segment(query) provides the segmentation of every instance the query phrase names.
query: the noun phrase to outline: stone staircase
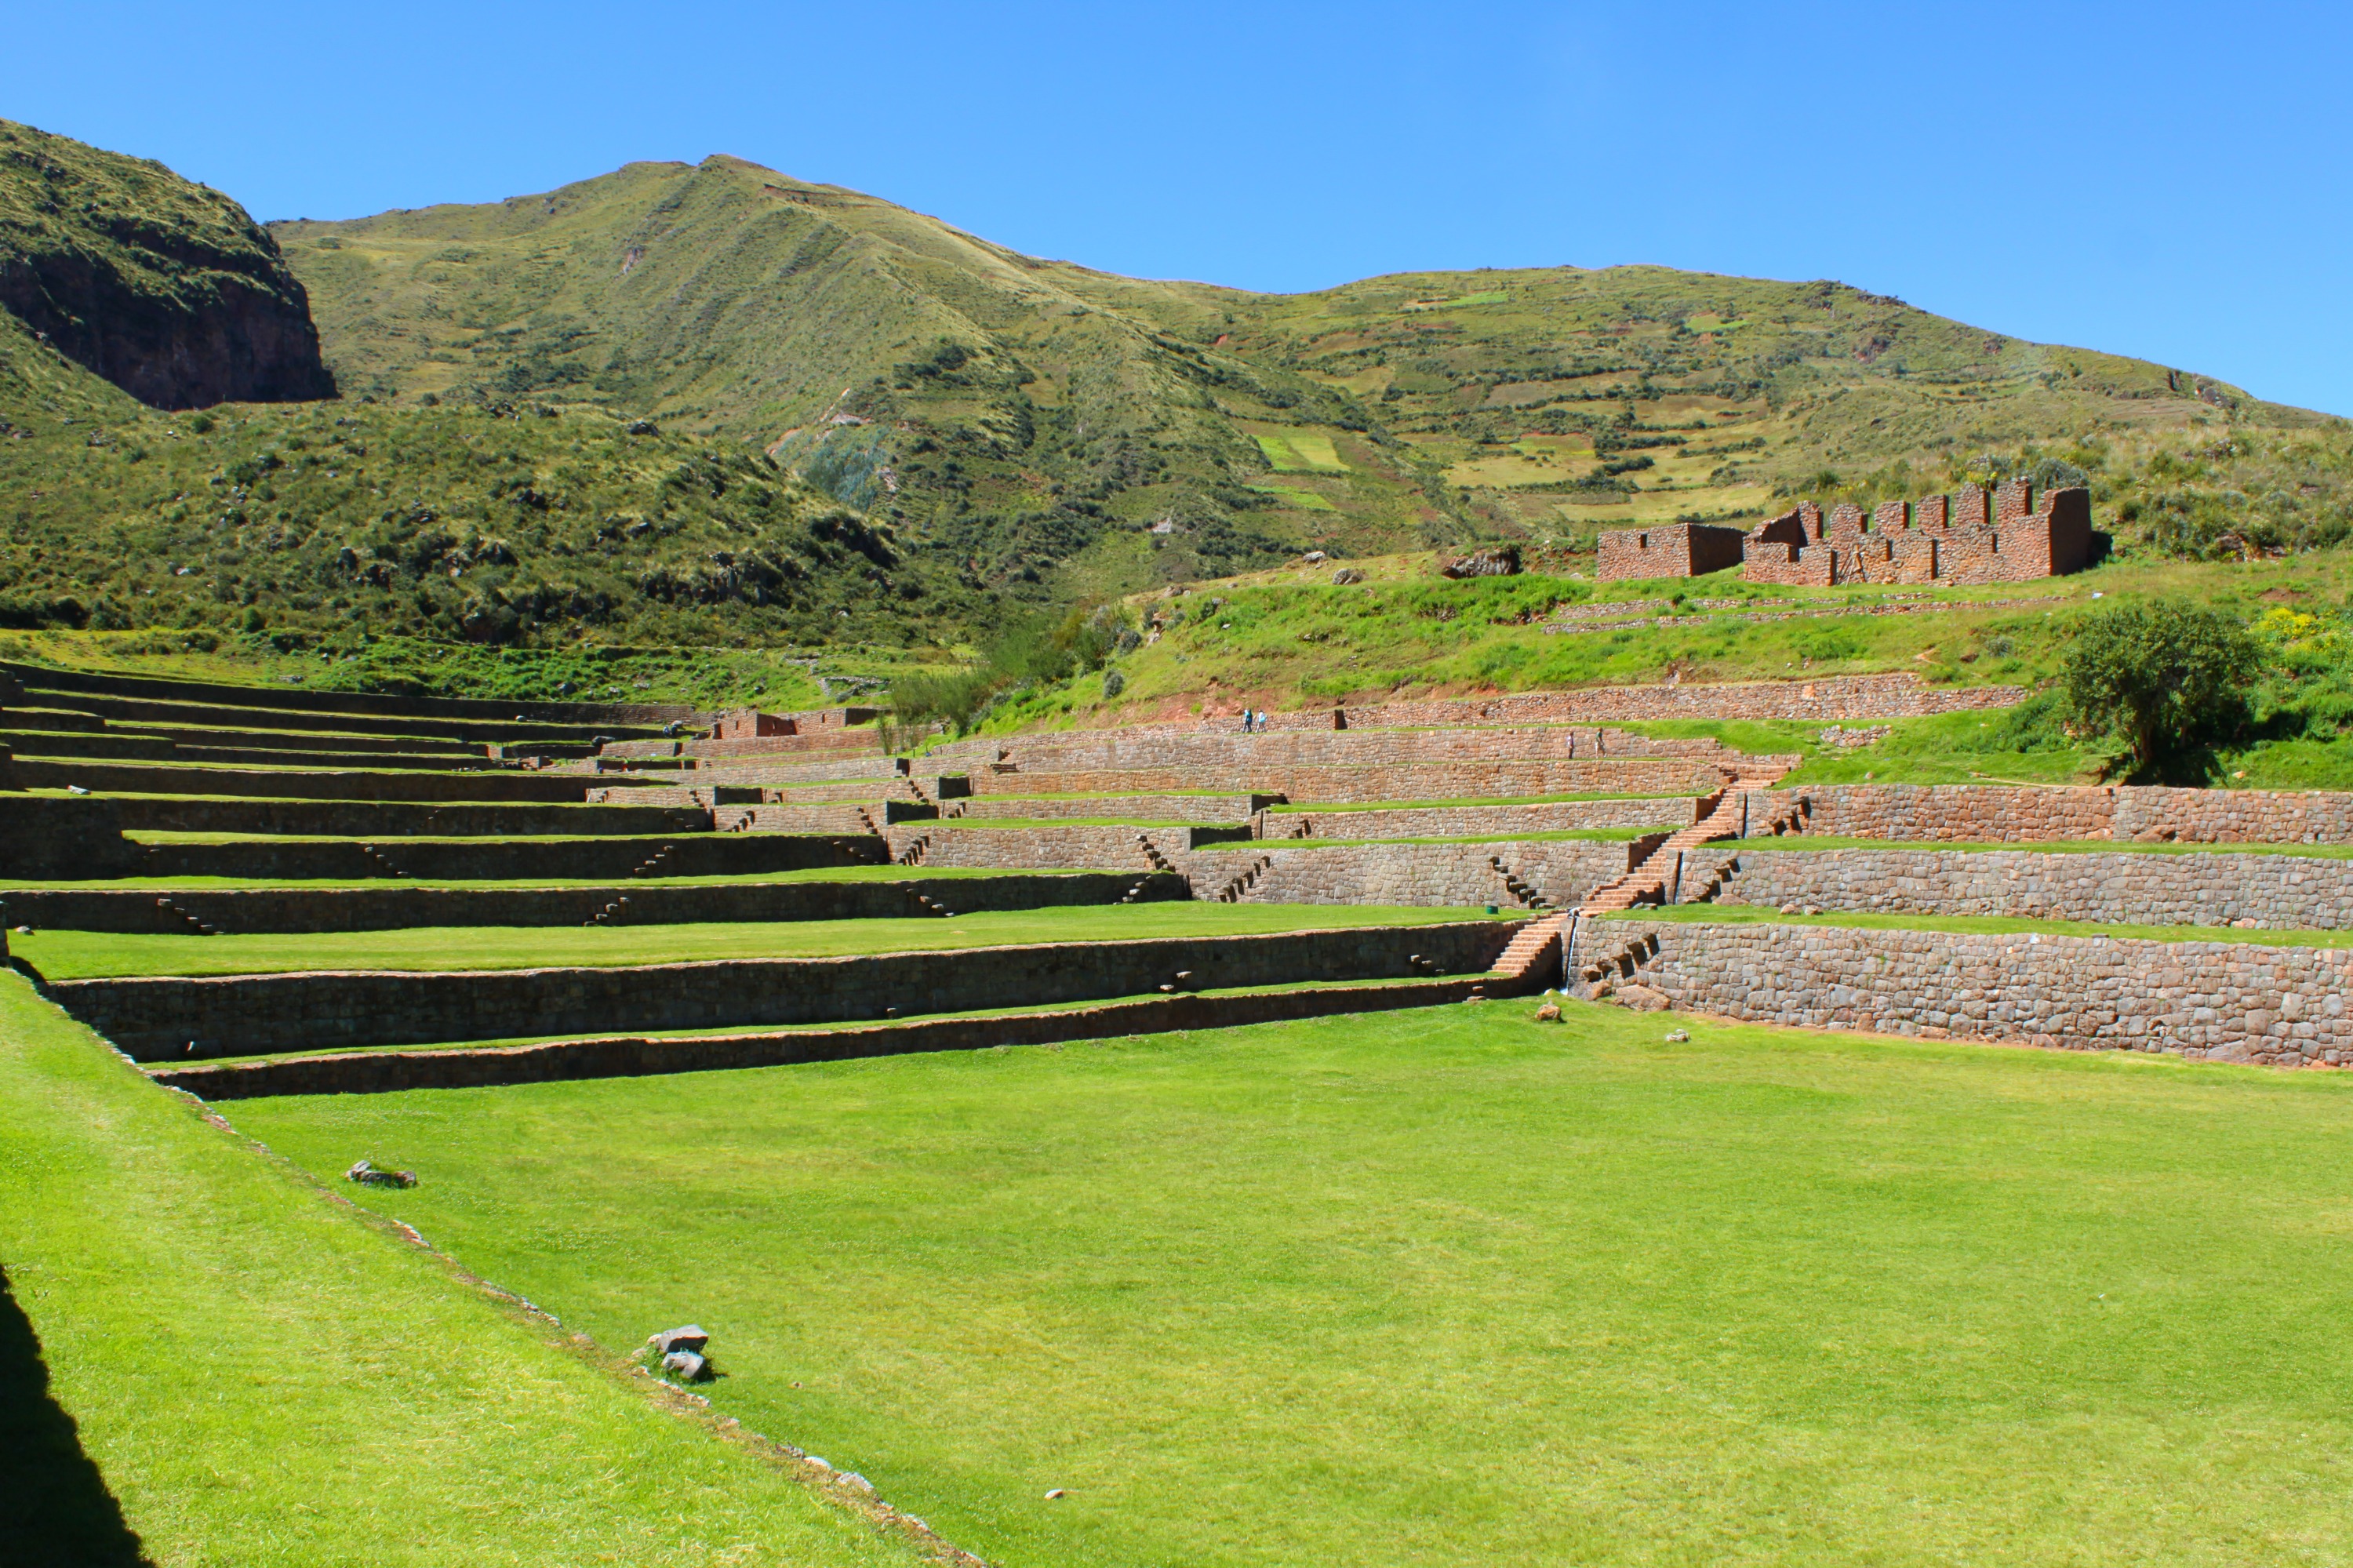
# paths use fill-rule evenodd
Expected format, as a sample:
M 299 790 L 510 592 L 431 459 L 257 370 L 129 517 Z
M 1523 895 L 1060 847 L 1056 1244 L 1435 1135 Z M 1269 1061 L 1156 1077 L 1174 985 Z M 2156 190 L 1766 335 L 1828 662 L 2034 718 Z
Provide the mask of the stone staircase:
M 1231 904 L 1240 902 L 1272 863 L 1272 856 L 1261 855 L 1243 872 L 1227 884 L 1216 895 L 1216 901 Z
M 1784 824 L 1769 823 L 1756 815 L 1752 798 L 1770 789 L 1786 768 L 1746 774 L 1712 798 L 1704 798 L 1698 821 L 1666 838 L 1624 875 L 1595 890 L 1578 908 L 1579 915 L 1598 916 L 1664 901 L 1676 890 L 1672 886 L 1687 854 L 1706 843 L 1781 831 Z

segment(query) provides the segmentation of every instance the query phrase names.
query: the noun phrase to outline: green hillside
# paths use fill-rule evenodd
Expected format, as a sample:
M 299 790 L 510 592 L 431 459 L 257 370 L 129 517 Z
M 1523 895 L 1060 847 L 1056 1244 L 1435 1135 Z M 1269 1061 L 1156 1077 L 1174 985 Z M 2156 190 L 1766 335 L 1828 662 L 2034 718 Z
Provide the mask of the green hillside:
M 1599 526 L 1689 517 L 1754 520 L 1790 493 L 1880 499 L 2021 471 L 2094 483 L 2105 524 L 2186 554 L 2227 555 L 2330 543 L 2346 532 L 2353 427 L 2149 362 L 2009 339 L 1839 284 L 1761 281 L 1644 267 L 1406 274 L 1293 297 L 1134 280 L 1021 255 L 879 199 L 715 156 L 699 164 L 638 164 L 540 196 L 276 228 L 316 303 L 328 356 L 346 384 L 402 400 L 464 394 L 584 400 L 766 448 L 836 496 L 882 514 L 991 586 L 1076 599 L 1261 566 L 1311 545 L 1350 556 L 1493 535 L 1571 550 Z

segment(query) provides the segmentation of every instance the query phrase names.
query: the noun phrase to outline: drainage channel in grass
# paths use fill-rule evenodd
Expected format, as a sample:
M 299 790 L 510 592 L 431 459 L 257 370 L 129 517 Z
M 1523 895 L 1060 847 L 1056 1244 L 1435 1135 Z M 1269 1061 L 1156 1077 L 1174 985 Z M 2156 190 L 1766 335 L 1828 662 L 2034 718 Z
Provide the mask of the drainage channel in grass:
M 1172 901 L 1125 906 L 1071 906 L 1024 911 L 976 912 L 954 916 L 608 927 L 452 927 L 351 933 L 180 935 L 46 930 L 11 937 L 14 954 L 48 980 L 132 976 L 233 975 L 325 970 L 447 971 L 531 968 L 619 967 L 726 959 L 804 959 L 1020 945 L 1241 936 L 1334 928 L 1430 925 L 1490 918 L 1481 910 L 1419 906 L 1299 906 Z
M 2047 920 L 2006 916 L 1934 916 L 1870 911 L 1827 911 L 1812 915 L 1786 915 L 1766 906 L 1697 904 L 1675 906 L 1642 908 L 1606 914 L 1602 918 L 1637 923 L 1778 925 L 1927 931 L 1972 935 L 2132 938 L 2172 942 L 2202 942 L 2327 948 L 2353 948 L 2353 930 L 2270 929 L 2225 927 L 2141 926 L 2115 922 Z

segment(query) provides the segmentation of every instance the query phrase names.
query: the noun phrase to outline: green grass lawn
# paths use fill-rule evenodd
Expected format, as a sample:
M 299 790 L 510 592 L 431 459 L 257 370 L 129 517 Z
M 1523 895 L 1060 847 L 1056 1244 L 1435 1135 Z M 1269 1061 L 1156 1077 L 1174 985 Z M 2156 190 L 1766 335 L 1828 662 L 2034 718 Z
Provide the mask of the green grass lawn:
M 2342 1560 L 2353 1457 L 2353 1358 L 2329 1304 L 2353 1291 L 2353 1080 L 1673 1020 L 1692 1039 L 1667 1044 L 1662 1020 L 1573 1004 L 1566 1026 L 1536 1025 L 1525 1002 L 1445 1008 L 1190 1035 L 670 1078 L 237 1103 L 232 1119 L 313 1172 L 366 1157 L 419 1170 L 422 1185 L 365 1199 L 611 1346 L 673 1318 L 703 1322 L 728 1372 L 714 1406 L 858 1469 L 960 1543 L 998 1564 L 2237 1563 Z
M 1294 429 L 1281 432 L 1258 432 L 1255 439 L 1270 463 L 1279 471 L 1345 472 L 1348 465 L 1335 453 L 1332 440 L 1327 434 Z
M 191 1103 L 156 1089 L 11 973 L 0 973 L 0 1561 L 12 1564 L 284 1565 L 803 1563 L 848 1565 L 919 1561 L 744 1449 L 666 1414 L 543 1323 L 501 1308 L 430 1257 L 326 1201 L 281 1165 L 203 1121 Z M 607 1342 L 618 1349 L 670 1322 L 648 1319 Z
M 51 980 L 126 975 L 202 975 L 337 969 L 443 970 L 651 964 L 730 959 L 806 958 L 1046 943 L 1236 935 L 1337 927 L 1421 925 L 1486 917 L 1480 910 L 1416 907 L 1169 902 L 1125 906 L 1084 906 L 916 918 L 576 927 L 460 927 L 346 933 L 179 935 L 51 930 L 10 935 L 11 951 Z
M 1801 925 L 1949 932 L 1961 934 L 2136 938 L 2153 940 L 2246 943 L 2290 947 L 2338 948 L 2353 946 L 2353 931 L 2242 928 L 2217 926 L 2143 926 L 2120 923 L 2033 919 L 2010 916 L 1939 916 L 1859 911 L 1828 911 L 1816 916 L 1783 915 L 1772 906 L 1726 904 L 1694 904 L 1614 912 L 1601 917 L 1614 920 Z

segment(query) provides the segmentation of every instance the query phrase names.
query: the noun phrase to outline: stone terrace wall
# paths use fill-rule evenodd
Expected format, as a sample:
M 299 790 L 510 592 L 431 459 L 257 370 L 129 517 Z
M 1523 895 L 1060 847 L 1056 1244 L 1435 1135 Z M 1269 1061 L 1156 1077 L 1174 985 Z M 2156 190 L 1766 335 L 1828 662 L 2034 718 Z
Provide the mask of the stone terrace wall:
M 1368 767 L 1523 758 L 1685 757 L 1721 760 L 1738 758 L 1712 737 L 1651 738 L 1620 730 L 1574 725 L 1482 728 L 1360 729 L 1240 734 L 1162 726 L 997 738 L 953 747 L 952 759 L 981 770 L 1006 762 L 1025 772 L 1113 769 L 1328 766 Z M 926 759 L 935 763 L 952 760 L 937 751 Z
M 121 835 L 118 803 L 110 800 L 8 795 L 0 797 L 0 875 L 54 879 L 109 877 L 133 874 L 139 866 L 142 849 Z
M 1929 842 L 2045 842 L 2114 839 L 2229 843 L 2353 842 L 2353 793 L 2197 789 L 2127 786 L 2037 789 L 1989 786 L 1848 785 L 1772 791 L 1769 796 L 1776 811 L 1801 801 L 1810 805 L 1806 832 L 1815 834 Z
M 2347 1021 L 2346 991 L 2353 987 L 2353 952 L 2242 944 L 1995 936 L 1798 926 L 1607 921 L 1599 925 L 1630 938 L 1647 929 L 1660 946 L 1636 977 L 1679 1007 L 1757 1022 L 1956 1038 L 2000 1039 L 2074 1049 L 2116 1048 L 2175 1054 L 2189 1057 L 2293 1065 L 2353 1061 L 2353 1025 Z
M 1508 806 L 1398 808 L 1336 810 L 1268 811 L 1260 821 L 1263 838 L 1271 842 L 1299 837 L 1327 839 L 1392 838 L 1477 835 L 1494 836 L 1603 828 L 1683 827 L 1694 821 L 1695 800 L 1687 797 L 1673 796 L 1645 799 L 1554 802 Z
M 892 860 L 928 867 L 1004 869 L 1153 869 L 1155 853 L 1168 864 L 1190 852 L 1192 829 L 1086 826 L 1025 828 L 963 827 L 951 822 L 920 822 L 891 825 L 883 832 Z
M 1736 858 L 1736 873 L 1717 903 L 1953 916 L 1992 916 L 2142 925 L 2231 926 L 2282 929 L 2340 929 L 2353 927 L 2353 862 L 2273 854 L 1887 851 L 1850 849 L 1812 851 L 1774 849 L 1743 851 Z
M 805 959 L 737 960 L 642 967 L 427 973 L 332 972 L 229 977 L 104 979 L 54 982 L 49 997 L 138 1060 L 154 1061 L 599 1031 L 669 1030 L 871 1020 L 893 1008 L 909 1013 L 1049 1004 L 1151 993 L 1166 983 L 1206 989 L 1487 971 L 1517 927 L 1507 921 L 1445 925 L 1002 948 Z
M 1368 803 L 1457 799 L 1519 798 L 1584 792 L 1647 795 L 1702 794 L 1714 791 L 1731 780 L 1730 770 L 1710 763 L 1672 758 L 1619 760 L 1550 758 L 1357 768 L 1271 766 L 1004 773 L 978 769 L 969 777 L 975 796 L 1049 793 L 1094 794 L 1150 793 L 1189 788 L 1280 794 L 1293 803 Z
M 1501 840 L 1456 844 L 1303 845 L 1295 849 L 1251 840 L 1226 848 L 1191 849 L 1192 830 L 1114 827 L 996 829 L 914 824 L 887 830 L 893 860 L 902 860 L 920 844 L 922 867 L 1043 868 L 1171 868 L 1187 876 L 1195 897 L 1218 898 L 1232 887 L 1241 902 L 1332 905 L 1396 905 L 1447 907 L 1521 906 L 1504 881 L 1506 871 L 1557 906 L 1574 903 L 1628 869 L 1630 846 L 1624 842 Z M 1257 868 L 1247 887 L 1237 886 Z
M 883 842 L 875 838 L 702 833 L 667 838 L 514 839 L 379 841 L 372 843 L 328 840 L 250 841 L 223 843 L 172 843 L 149 846 L 131 874 L 162 877 L 220 876 L 249 879 L 345 881 L 400 877 L 436 881 L 485 881 L 519 879 L 598 880 L 632 877 L 741 876 L 779 872 L 883 863 Z
M 188 794 L 260 799 L 301 799 L 335 800 L 486 801 L 553 803 L 583 801 L 587 786 L 586 780 L 543 773 L 457 771 L 445 772 L 306 771 L 292 769 L 240 769 L 79 761 L 19 760 L 15 768 L 20 787 L 61 789 L 70 786 L 113 793 Z
M 1530 906 L 1505 884 L 1506 872 L 1556 907 L 1572 906 L 1628 870 L 1628 844 L 1576 841 L 1504 841 L 1438 845 L 1343 845 L 1293 849 L 1250 846 L 1237 852 L 1211 851 L 1176 858 L 1190 877 L 1197 896 L 1213 897 L 1262 859 L 1269 863 L 1235 901 L 1246 903 L 1522 908 Z
M 291 800 L 226 800 L 147 796 L 117 799 L 121 823 L 127 831 L 280 834 L 363 837 L 557 835 L 634 835 L 708 832 L 712 822 L 709 810 L 696 806 L 434 804 L 412 801 L 357 801 Z
M 540 888 L 306 888 L 86 891 L 12 890 L 0 895 L 5 924 L 59 929 L 188 935 L 196 920 L 228 934 L 345 932 L 432 927 L 544 927 L 929 917 L 981 911 L 1187 899 L 1191 895 L 1183 879 L 1171 874 L 1070 874 L 871 881 Z
M 589 725 L 607 723 L 658 723 L 692 718 L 693 709 L 677 705 L 552 702 L 428 697 L 344 693 L 183 681 L 109 672 L 68 671 L 13 662 L 0 665 L 0 670 L 25 689 L 77 694 L 137 695 L 181 701 L 383 716 L 441 716 L 497 720 L 521 712 L 536 721 Z
M 1211 824 L 1240 824 L 1278 799 L 1271 796 L 1238 793 L 1211 795 L 1135 795 L 1091 797 L 1067 800 L 1013 797 L 991 797 L 949 801 L 944 813 L 952 819 L 1101 819 Z
M 1454 725 L 1590 724 L 1673 719 L 1792 719 L 1807 721 L 1873 720 L 2006 707 L 2023 701 L 2027 690 L 2015 686 L 1946 687 L 1926 685 L 1910 671 L 1792 681 L 1593 687 L 1460 699 L 1408 700 L 1269 714 L 1273 729 L 1333 729 L 1336 713 L 1348 728 Z M 1218 730 L 1237 727 L 1239 709 L 1206 715 L 1199 724 Z

